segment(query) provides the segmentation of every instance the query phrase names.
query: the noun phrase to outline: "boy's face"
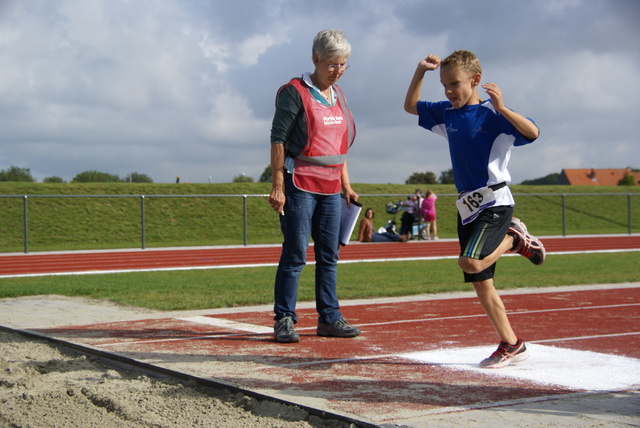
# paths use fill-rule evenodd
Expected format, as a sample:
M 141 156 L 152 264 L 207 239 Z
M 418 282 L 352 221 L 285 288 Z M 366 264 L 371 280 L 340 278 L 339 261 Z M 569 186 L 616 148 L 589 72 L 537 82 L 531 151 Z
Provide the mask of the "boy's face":
M 468 105 L 478 104 L 480 100 L 477 89 L 480 82 L 481 77 L 480 73 L 470 74 L 459 67 L 451 67 L 447 66 L 440 69 L 440 79 L 444 87 L 445 95 L 455 109 L 458 109 Z

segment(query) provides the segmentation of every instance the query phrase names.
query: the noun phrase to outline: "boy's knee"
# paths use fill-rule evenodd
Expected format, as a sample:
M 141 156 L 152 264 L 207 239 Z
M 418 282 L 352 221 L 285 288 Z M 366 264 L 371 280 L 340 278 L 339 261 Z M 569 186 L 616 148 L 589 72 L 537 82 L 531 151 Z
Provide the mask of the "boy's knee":
M 459 266 L 465 273 L 472 274 L 478 273 L 484 270 L 481 260 L 474 259 L 469 257 L 459 257 L 458 262 Z

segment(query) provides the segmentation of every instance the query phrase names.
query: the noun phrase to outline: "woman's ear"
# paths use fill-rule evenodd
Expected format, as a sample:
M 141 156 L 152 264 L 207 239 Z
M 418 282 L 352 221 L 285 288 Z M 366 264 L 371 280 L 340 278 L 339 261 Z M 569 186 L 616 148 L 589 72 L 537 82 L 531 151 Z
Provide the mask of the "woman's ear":
M 318 67 L 317 66 L 319 65 L 320 61 L 319 57 L 317 55 L 313 55 L 312 58 L 314 66 Z

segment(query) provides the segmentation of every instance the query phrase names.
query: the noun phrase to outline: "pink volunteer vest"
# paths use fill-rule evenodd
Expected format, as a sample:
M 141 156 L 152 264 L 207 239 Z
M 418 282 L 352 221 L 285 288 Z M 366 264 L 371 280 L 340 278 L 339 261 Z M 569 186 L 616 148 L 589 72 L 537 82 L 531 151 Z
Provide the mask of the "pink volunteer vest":
M 301 190 L 319 194 L 335 194 L 341 192 L 341 176 L 347 153 L 355 138 L 355 128 L 352 116 L 346 105 L 343 94 L 337 86 L 333 87 L 337 95 L 337 101 L 334 106 L 327 106 L 318 102 L 300 79 L 296 78 L 288 82 L 297 89 L 302 98 L 307 126 L 307 144 L 295 159 L 293 178 L 294 185 Z

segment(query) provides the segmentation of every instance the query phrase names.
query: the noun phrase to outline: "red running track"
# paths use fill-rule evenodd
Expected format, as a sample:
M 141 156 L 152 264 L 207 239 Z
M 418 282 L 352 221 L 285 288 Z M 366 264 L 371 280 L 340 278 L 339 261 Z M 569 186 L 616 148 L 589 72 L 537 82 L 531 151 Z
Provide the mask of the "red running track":
M 273 315 L 270 309 L 211 311 L 198 316 L 161 313 L 159 317 L 75 326 L 53 326 L 36 330 L 41 334 L 131 359 L 137 362 L 217 382 L 334 414 L 355 418 L 375 425 L 416 427 L 437 426 L 430 423 L 431 415 L 519 404 L 526 410 L 529 402 L 555 400 L 579 394 L 634 390 L 640 386 L 640 286 L 600 287 L 542 290 L 533 293 L 511 293 L 503 296 L 512 323 L 527 343 L 531 357 L 523 363 L 498 370 L 479 369 L 478 362 L 494 350 L 497 338 L 476 297 L 414 297 L 408 302 L 395 299 L 344 303 L 341 308 L 349 320 L 362 329 L 362 335 L 352 339 L 323 338 L 315 335 L 317 314 L 312 306 L 298 310 L 301 341 L 295 344 L 278 344 L 273 341 Z M 595 419 L 606 426 L 606 411 L 593 408 L 594 416 L 583 421 L 587 424 Z M 562 408 L 550 404 L 549 414 L 555 412 L 561 426 Z
M 155 249 L 87 252 L 14 254 L 0 255 L 0 276 L 71 273 L 75 272 L 144 270 L 182 268 L 195 268 L 250 265 L 277 264 L 281 249 L 277 246 L 257 246 L 175 249 Z M 443 240 L 439 241 L 414 241 L 407 243 L 352 243 L 342 248 L 340 256 L 341 261 L 404 259 L 453 257 L 458 255 L 459 249 L 457 240 Z M 640 235 L 597 236 L 551 237 L 541 239 L 548 253 L 620 250 L 640 250 Z M 313 260 L 313 248 L 309 247 L 309 260 Z

